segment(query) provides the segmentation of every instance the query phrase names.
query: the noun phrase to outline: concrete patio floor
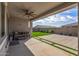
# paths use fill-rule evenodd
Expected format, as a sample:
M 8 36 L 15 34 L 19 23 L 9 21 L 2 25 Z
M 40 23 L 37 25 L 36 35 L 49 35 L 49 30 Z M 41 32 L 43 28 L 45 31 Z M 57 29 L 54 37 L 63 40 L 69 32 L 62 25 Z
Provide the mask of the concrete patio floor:
M 40 41 L 34 38 L 30 38 L 32 39 L 27 40 L 29 41 L 25 40 L 21 40 L 18 42 L 20 43 L 14 46 L 10 46 L 8 51 L 7 56 L 35 56 L 33 55 L 38 56 L 73 56 L 73 55 L 67 52 L 62 50 L 50 45 Z M 69 46 L 77 49 L 78 48 L 77 45 L 77 37 L 67 36 L 60 35 L 54 34 L 50 35 L 42 36 L 40 37 L 51 41 L 52 41 L 62 44 Z M 67 42 L 67 40 L 68 40 L 68 41 Z M 69 44 L 70 45 L 68 45 L 68 44 Z
M 78 37 L 70 36 L 63 35 L 55 34 L 50 34 L 52 35 L 40 36 L 40 37 L 44 39 L 58 43 L 64 45 L 75 49 L 78 50 Z
M 35 56 L 71 56 L 73 55 L 60 49 L 56 48 L 52 46 L 42 42 L 33 38 L 32 38 L 26 42 L 25 43 L 25 44 L 31 51 Z
M 69 56 L 73 55 L 67 52 L 52 46 L 38 40 L 34 38 L 31 38 L 30 40 L 25 43 L 25 44 L 32 52 L 33 53 L 35 54 L 33 55 L 40 56 Z M 60 35 L 56 34 L 50 34 L 52 35 L 39 36 L 42 38 L 53 42 L 53 41 L 60 44 L 70 47 L 76 49 L 78 49 L 78 42 L 77 44 L 78 40 L 77 42 L 78 38 L 77 37 L 69 36 Z M 75 53 L 77 54 L 77 50 Z
M 26 40 L 19 40 L 19 44 L 12 46 L 10 46 L 7 52 L 7 56 L 34 56 L 32 52 L 29 50 L 27 46 L 25 46 L 24 42 L 28 41 Z

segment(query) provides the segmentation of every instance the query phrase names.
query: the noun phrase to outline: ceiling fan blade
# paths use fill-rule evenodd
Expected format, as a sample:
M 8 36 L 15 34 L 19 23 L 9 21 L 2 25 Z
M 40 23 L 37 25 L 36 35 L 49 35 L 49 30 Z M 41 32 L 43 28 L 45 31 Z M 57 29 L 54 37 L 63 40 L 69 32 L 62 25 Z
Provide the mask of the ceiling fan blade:
M 32 14 L 33 16 L 37 16 L 37 14 Z
M 32 17 L 36 17 L 38 15 L 34 14 L 29 15 Z

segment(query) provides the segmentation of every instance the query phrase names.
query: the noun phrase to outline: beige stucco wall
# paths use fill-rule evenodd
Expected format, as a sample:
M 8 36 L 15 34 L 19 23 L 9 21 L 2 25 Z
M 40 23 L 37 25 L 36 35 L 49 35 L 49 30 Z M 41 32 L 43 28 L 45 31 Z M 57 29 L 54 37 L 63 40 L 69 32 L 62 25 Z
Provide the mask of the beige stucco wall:
M 71 35 L 76 36 L 78 35 L 78 26 L 72 26 L 74 27 L 70 26 L 67 26 L 69 27 L 65 27 L 54 29 L 53 28 L 54 33 L 61 34 Z
M 49 28 L 33 28 L 33 31 L 40 31 L 49 32 L 49 31 L 53 33 L 54 32 L 56 34 L 61 34 L 66 35 L 77 36 L 78 34 L 78 26 L 66 26 L 59 28 L 55 28 L 49 29 L 51 28 L 47 29 Z
M 14 18 L 9 18 L 9 32 L 15 31 L 16 32 L 30 32 L 31 30 L 31 25 L 30 20 L 26 19 L 22 19 Z

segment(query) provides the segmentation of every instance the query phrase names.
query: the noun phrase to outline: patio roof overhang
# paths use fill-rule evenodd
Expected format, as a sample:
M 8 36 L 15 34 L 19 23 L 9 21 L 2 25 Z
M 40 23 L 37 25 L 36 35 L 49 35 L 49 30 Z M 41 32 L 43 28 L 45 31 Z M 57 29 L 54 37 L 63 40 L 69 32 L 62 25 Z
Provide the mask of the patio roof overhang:
M 70 9 L 74 7 L 77 7 L 77 3 L 76 2 L 70 3 L 72 2 L 67 2 L 65 3 L 66 2 L 62 3 L 59 5 L 55 7 L 50 9 L 43 13 L 34 18 L 30 19 L 32 20 L 36 20 L 44 18 L 49 16 L 54 15 L 58 13 L 62 12 L 68 9 Z
M 16 2 L 9 2 L 8 5 L 8 13 L 9 17 L 13 17 L 23 19 L 27 19 L 27 18 L 22 11 L 21 13 L 20 10 L 25 8 L 26 9 L 31 8 L 29 9 L 33 10 L 36 15 L 35 17 L 31 17 L 30 20 L 33 20 L 46 17 L 52 14 L 56 14 L 57 13 L 62 12 L 62 11 L 74 6 L 75 4 L 76 6 L 76 2 L 18 2 L 20 3 Z
M 20 10 L 25 8 L 26 9 L 31 8 L 29 9 L 33 10 L 36 15 L 35 17 L 31 17 L 30 20 L 33 20 L 46 17 L 52 14 L 55 14 L 67 9 L 77 4 L 75 3 L 77 2 L 18 2 L 20 3 L 16 2 L 9 2 L 8 5 L 8 13 L 9 17 L 13 17 L 21 19 L 27 19 L 27 17 L 23 14 L 25 13 L 20 12 Z M 66 7 L 67 7 L 67 8 L 66 9 Z

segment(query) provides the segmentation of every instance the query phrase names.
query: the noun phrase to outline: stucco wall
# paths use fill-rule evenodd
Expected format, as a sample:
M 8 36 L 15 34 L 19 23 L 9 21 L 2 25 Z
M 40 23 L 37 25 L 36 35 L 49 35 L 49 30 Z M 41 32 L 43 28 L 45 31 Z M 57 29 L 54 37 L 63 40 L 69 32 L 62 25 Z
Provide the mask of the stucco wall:
M 78 26 L 67 26 L 67 27 L 55 28 L 49 29 L 51 28 L 47 29 L 49 28 L 33 28 L 33 31 L 41 31 L 48 32 L 52 32 L 53 33 L 54 32 L 56 34 L 69 35 L 73 36 L 77 36 L 78 34 Z
M 53 28 L 54 33 L 60 34 L 69 35 L 77 36 L 78 34 L 78 26 L 72 26 L 74 27 L 70 26 L 67 26 L 69 27 L 65 27 L 54 29 Z
M 10 18 L 9 21 L 9 32 L 15 31 L 16 32 L 27 32 L 28 31 L 29 32 L 31 28 L 31 24 L 29 20 L 25 19 L 12 18 Z

